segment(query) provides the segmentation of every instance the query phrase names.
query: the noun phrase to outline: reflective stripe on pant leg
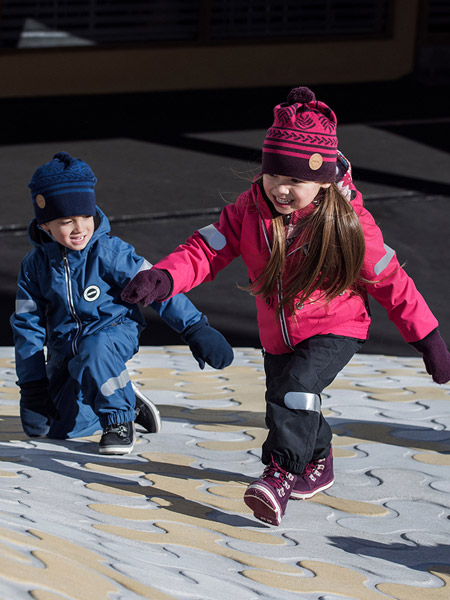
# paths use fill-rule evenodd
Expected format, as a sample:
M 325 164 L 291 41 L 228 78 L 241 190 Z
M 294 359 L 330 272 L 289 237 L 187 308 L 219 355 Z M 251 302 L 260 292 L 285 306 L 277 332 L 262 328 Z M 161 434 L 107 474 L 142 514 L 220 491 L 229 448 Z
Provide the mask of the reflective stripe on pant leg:
M 318 412 L 320 413 L 321 409 L 321 405 L 320 396 L 312 393 L 300 392 L 296 392 L 292 391 L 287 393 L 284 397 L 284 403 L 286 407 L 291 409 L 298 410 L 304 410 Z
M 110 378 L 101 386 L 100 390 L 101 394 L 107 397 L 112 395 L 118 390 L 124 389 L 130 381 L 129 373 L 126 368 L 119 376 Z

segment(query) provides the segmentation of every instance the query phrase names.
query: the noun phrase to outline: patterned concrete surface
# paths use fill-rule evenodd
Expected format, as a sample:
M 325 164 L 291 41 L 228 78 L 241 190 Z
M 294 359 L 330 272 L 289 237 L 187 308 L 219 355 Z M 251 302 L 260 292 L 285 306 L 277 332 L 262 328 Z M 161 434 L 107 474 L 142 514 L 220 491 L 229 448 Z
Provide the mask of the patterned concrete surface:
M 333 428 L 336 482 L 330 490 L 307 501 L 290 501 L 286 515 L 278 529 L 256 521 L 241 499 L 246 485 L 261 472 L 260 448 L 264 435 L 264 378 L 259 350 L 237 348 L 235 363 L 224 371 L 199 370 L 186 347 L 143 347 L 128 366 L 133 379 L 158 405 L 164 422 L 160 434 L 140 434 L 134 453 L 127 457 L 107 457 L 97 454 L 98 436 L 71 441 L 27 440 L 20 427 L 12 348 L 0 348 L 0 598 L 48 600 L 150 599 L 223 600 L 384 600 L 448 600 L 450 591 L 450 385 L 436 386 L 425 372 L 420 358 L 403 358 L 375 355 L 357 355 L 322 398 L 326 414 Z

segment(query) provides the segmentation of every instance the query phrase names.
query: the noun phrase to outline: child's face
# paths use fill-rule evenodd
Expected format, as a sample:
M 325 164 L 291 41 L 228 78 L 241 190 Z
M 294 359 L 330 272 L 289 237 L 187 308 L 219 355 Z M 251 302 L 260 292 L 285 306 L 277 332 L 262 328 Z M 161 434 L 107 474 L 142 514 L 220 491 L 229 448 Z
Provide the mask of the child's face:
M 294 178 L 273 174 L 263 174 L 263 186 L 267 196 L 274 206 L 277 212 L 284 215 L 287 215 L 295 211 L 306 207 L 313 201 L 321 189 L 330 187 L 331 183 L 323 183 L 304 181 Z
M 84 249 L 92 237 L 94 230 L 94 218 L 90 215 L 83 215 L 79 216 L 74 216 L 58 218 L 41 225 L 42 228 L 49 233 L 60 244 L 72 250 L 80 250 Z

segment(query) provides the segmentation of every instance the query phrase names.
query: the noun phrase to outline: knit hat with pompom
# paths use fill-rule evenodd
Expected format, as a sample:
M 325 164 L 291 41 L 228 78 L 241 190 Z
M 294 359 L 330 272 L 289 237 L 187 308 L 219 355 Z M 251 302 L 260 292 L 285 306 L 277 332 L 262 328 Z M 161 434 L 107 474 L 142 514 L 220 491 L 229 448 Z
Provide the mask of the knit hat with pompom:
M 94 189 L 97 179 L 89 166 L 79 159 L 71 157 L 67 152 L 58 152 L 51 161 L 39 167 L 34 173 L 28 186 L 31 191 L 34 209 L 38 224 L 45 223 L 55 219 L 69 216 L 96 215 L 96 201 Z
M 314 181 L 324 183 L 334 182 L 336 178 L 337 144 L 336 129 L 336 117 L 333 111 L 324 103 L 316 100 L 314 93 L 308 87 L 298 87 L 291 90 L 285 103 L 277 105 L 274 109 L 274 123 L 267 131 L 262 152 L 262 173 L 268 173 L 291 177 L 306 181 Z

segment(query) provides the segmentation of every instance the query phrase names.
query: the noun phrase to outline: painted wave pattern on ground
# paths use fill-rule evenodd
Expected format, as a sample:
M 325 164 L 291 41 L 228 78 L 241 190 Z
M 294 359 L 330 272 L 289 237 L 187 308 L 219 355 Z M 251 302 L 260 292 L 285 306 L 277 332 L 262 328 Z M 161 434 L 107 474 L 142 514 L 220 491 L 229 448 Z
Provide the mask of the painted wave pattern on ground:
M 186 347 L 143 347 L 128 365 L 132 380 L 159 406 L 163 424 L 161 433 L 150 435 L 140 431 L 134 453 L 124 457 L 99 456 L 97 449 L 99 435 L 71 441 L 30 440 L 23 434 L 20 424 L 12 348 L 0 348 L 0 598 L 54 600 L 128 599 L 245 600 L 268 599 L 339 600 L 443 600 L 448 598 L 450 581 L 450 385 L 436 386 L 425 372 L 421 359 L 358 354 L 322 397 L 324 412 L 333 428 L 336 482 L 332 488 L 308 501 L 291 501 L 280 527 L 271 527 L 256 520 L 241 500 L 246 486 L 261 472 L 260 449 L 266 434 L 264 420 L 264 373 L 260 350 L 239 347 L 233 365 L 222 371 L 199 370 Z

